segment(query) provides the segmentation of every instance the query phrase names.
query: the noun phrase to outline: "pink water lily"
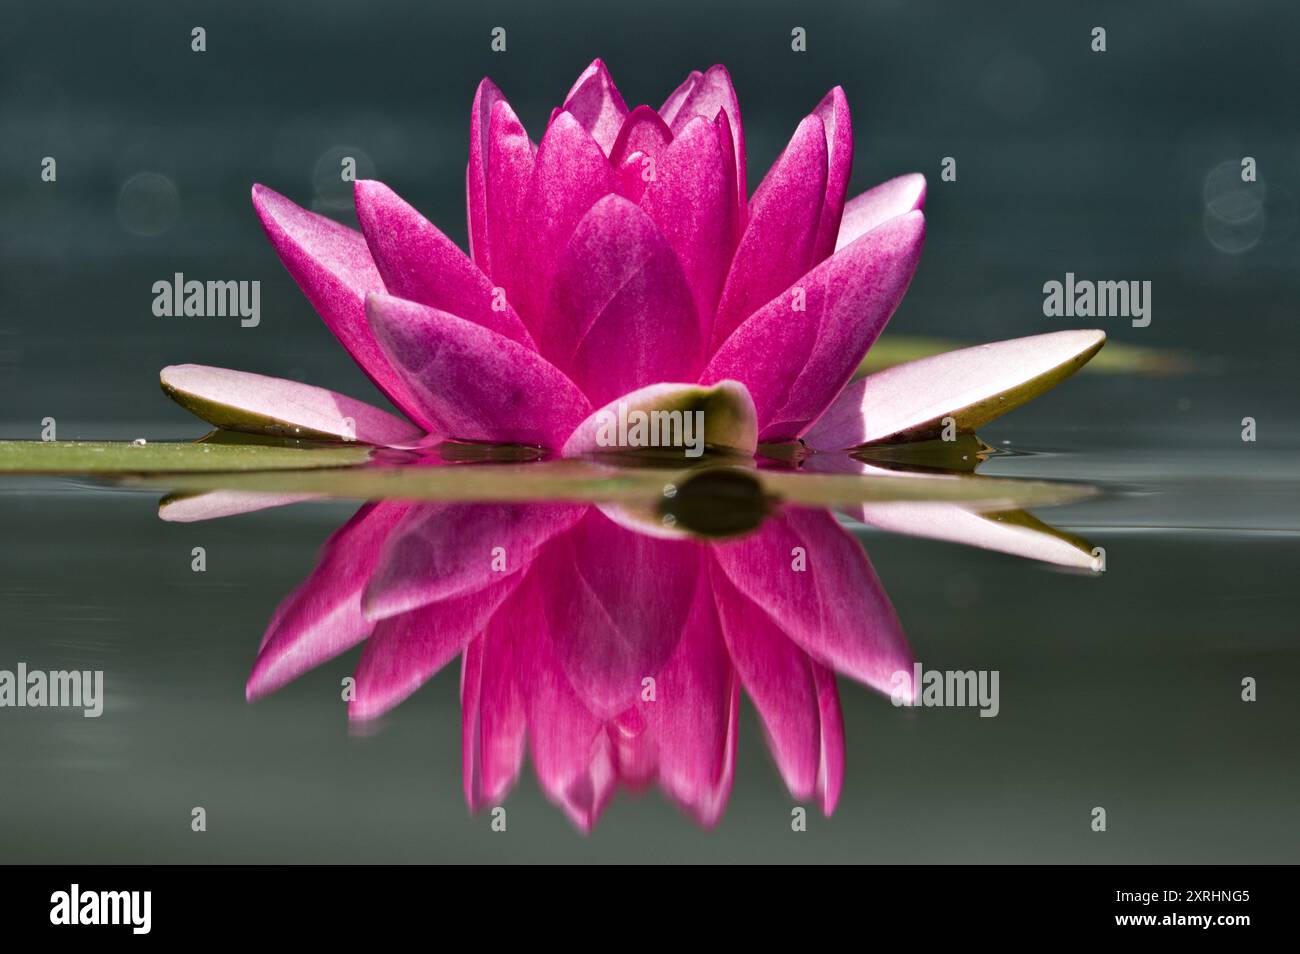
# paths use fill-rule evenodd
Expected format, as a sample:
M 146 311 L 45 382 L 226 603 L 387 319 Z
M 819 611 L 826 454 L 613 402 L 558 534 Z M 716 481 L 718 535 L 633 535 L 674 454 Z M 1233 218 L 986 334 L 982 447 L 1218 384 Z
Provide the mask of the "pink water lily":
M 836 673 L 891 695 L 897 691 L 896 672 L 910 672 L 914 660 L 896 613 L 860 544 L 828 512 L 786 507 L 745 538 L 714 542 L 649 533 L 612 508 L 569 504 L 420 504 L 386 501 L 365 506 L 328 541 L 311 576 L 282 602 L 271 620 L 246 687 L 249 699 L 259 699 L 362 641 L 348 717 L 370 721 L 394 708 L 460 656 L 465 795 L 472 810 L 501 803 L 515 782 L 527 751 L 542 788 L 582 830 L 590 829 L 617 790 L 656 784 L 698 822 L 711 826 L 725 809 L 736 761 L 738 703 L 742 689 L 759 714 L 774 761 L 792 796 L 833 812 L 843 782 L 845 744 Z M 791 552 L 806 554 L 803 564 L 792 570 Z
M 253 186 L 253 204 L 277 253 L 324 321 L 405 420 L 328 390 L 242 372 L 184 364 L 162 370 L 163 389 L 200 416 L 223 427 L 401 446 L 452 441 L 532 444 L 571 456 L 599 450 L 593 418 L 623 403 L 645 409 L 725 407 L 724 426 L 704 421 L 710 446 L 753 453 L 758 443 L 802 440 L 820 450 L 934 436 L 947 415 L 968 430 L 1041 392 L 1088 360 L 1105 340 L 1100 331 L 1061 332 L 960 351 L 881 373 L 847 388 L 866 352 L 900 303 L 918 264 L 925 233 L 925 178 L 906 174 L 846 200 L 853 150 L 852 124 L 843 89 L 833 88 L 801 123 L 753 195 L 747 198 L 745 137 L 736 94 L 723 66 L 691 74 L 659 108 L 628 107 L 599 59 L 581 75 L 535 145 L 498 87 L 484 79 L 471 109 L 467 178 L 469 255 L 381 182 L 357 181 L 354 194 L 360 232 L 308 211 L 262 185 Z

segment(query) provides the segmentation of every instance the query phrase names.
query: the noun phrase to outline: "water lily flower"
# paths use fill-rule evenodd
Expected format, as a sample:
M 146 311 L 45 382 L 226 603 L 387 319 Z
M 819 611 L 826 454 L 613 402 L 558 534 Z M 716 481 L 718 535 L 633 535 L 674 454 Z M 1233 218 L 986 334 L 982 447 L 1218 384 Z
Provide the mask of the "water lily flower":
M 246 688 L 250 700 L 263 697 L 364 640 L 348 716 L 369 721 L 389 711 L 460 655 L 465 796 L 472 810 L 501 803 L 518 777 L 526 750 L 542 788 L 582 830 L 589 830 L 619 787 L 639 789 L 655 782 L 682 809 L 707 827 L 725 810 L 735 767 L 739 694 L 743 689 L 759 714 L 774 761 L 792 796 L 832 813 L 844 779 L 845 749 L 836 673 L 890 695 L 915 662 L 901 624 L 861 545 L 828 511 L 785 507 L 747 536 L 713 542 L 649 531 L 611 508 L 568 504 L 485 504 L 384 502 L 367 504 L 327 542 L 313 574 L 282 602 L 270 621 Z M 791 553 L 804 553 L 802 565 L 791 565 Z
M 321 388 L 234 370 L 182 364 L 162 370 L 163 390 L 199 416 L 225 428 L 402 447 L 453 441 L 527 444 L 572 456 L 600 450 L 599 424 L 617 409 L 705 412 L 706 443 L 751 454 L 759 444 L 801 440 L 818 451 L 937 436 L 945 417 L 970 430 L 1043 391 L 1086 362 L 1105 342 L 1101 331 L 1066 331 L 965 349 L 889 369 L 849 385 L 862 359 L 903 298 L 919 260 L 925 233 L 925 178 L 905 174 L 848 199 L 854 135 L 844 91 L 833 88 L 801 122 L 753 195 L 747 197 L 745 137 L 737 97 L 724 67 L 693 73 L 657 109 L 628 107 L 600 59 L 582 74 L 535 144 L 499 89 L 485 78 L 471 108 L 467 179 L 469 254 L 379 181 L 355 183 L 358 231 L 306 210 L 261 184 L 253 187 L 253 205 L 278 256 L 339 341 L 403 417 Z

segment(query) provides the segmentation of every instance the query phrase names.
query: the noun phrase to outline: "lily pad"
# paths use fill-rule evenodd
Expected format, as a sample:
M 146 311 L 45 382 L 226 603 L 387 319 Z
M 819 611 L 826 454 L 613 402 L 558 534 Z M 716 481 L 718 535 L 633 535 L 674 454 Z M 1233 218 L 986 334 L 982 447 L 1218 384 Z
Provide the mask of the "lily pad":
M 363 445 L 316 447 L 253 443 L 163 442 L 0 441 L 0 474 L 112 475 L 187 472 L 218 472 L 329 468 L 353 466 L 368 461 L 372 449 Z

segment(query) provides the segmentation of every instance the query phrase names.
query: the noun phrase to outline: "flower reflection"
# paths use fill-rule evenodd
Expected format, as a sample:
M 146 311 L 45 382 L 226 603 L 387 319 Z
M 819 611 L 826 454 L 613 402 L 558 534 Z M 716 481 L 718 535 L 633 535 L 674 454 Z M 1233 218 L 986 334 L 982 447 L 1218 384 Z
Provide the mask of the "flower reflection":
M 662 505 L 639 512 L 609 505 L 379 502 L 365 505 L 327 541 L 315 571 L 276 609 L 246 687 L 249 700 L 263 697 L 364 640 L 348 716 L 363 723 L 391 710 L 460 656 L 464 790 L 471 810 L 501 803 L 517 780 L 526 752 L 543 789 L 583 831 L 591 829 L 619 786 L 637 789 L 653 784 L 705 827 L 721 818 L 734 777 L 739 696 L 742 688 L 758 712 L 772 757 L 792 796 L 833 812 L 844 779 L 845 743 L 837 674 L 890 695 L 893 673 L 912 670 L 914 659 L 893 607 L 859 542 L 830 511 L 787 506 L 774 509 L 720 471 L 704 472 L 705 488 L 671 488 Z M 962 541 L 1016 552 L 1002 541 L 1001 520 L 984 520 L 952 504 L 941 514 L 914 503 L 890 514 L 891 529 L 925 535 L 934 521 L 964 516 Z M 1052 532 L 1041 524 L 1026 555 Z
M 367 721 L 389 711 L 460 654 L 465 790 L 471 808 L 499 803 L 517 779 L 526 747 L 543 790 L 583 829 L 592 827 L 619 784 L 638 788 L 653 782 L 702 824 L 713 824 L 725 806 L 733 777 L 739 692 L 742 686 L 760 714 L 775 761 L 793 796 L 833 810 L 843 778 L 844 743 L 835 672 L 888 693 L 890 675 L 913 661 L 896 614 L 859 544 L 828 512 L 791 508 L 771 516 L 756 533 L 720 541 L 642 532 L 628 515 L 584 505 L 420 504 L 384 502 L 365 506 L 327 542 L 318 567 L 274 614 L 246 689 L 251 700 L 265 695 L 364 639 L 349 717 Z

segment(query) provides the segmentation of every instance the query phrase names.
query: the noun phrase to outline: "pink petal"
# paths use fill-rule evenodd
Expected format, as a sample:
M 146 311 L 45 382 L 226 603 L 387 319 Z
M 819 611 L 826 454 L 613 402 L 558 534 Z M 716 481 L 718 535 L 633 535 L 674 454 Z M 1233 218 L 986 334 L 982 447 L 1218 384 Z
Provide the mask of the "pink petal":
M 913 173 L 900 176 L 885 182 L 855 197 L 844 206 L 843 214 L 835 244 L 836 251 L 851 244 L 863 235 L 892 218 L 916 210 L 923 209 L 926 196 L 926 181 L 923 175 Z
M 533 347 L 532 338 L 502 292 L 499 304 L 491 281 L 449 238 L 381 182 L 362 180 L 355 183 L 356 210 L 362 230 L 387 289 L 391 294 L 442 310 L 478 324 L 523 345 Z
M 633 152 L 640 152 L 654 159 L 656 163 L 672 141 L 673 134 L 658 113 L 648 106 L 639 105 L 627 115 L 609 154 L 611 164 L 618 169 Z
M 569 378 L 532 350 L 476 324 L 424 306 L 384 295 L 370 297 L 366 309 L 379 341 L 394 364 L 406 376 L 431 416 L 442 422 L 441 433 L 452 439 L 528 444 L 560 448 L 574 428 L 590 413 L 591 405 Z
M 728 176 L 735 182 L 737 197 L 733 210 L 733 226 L 731 239 L 729 245 L 733 252 L 744 232 L 748 219 L 747 184 L 744 180 L 744 158 L 740 157 L 740 169 L 732 168 Z M 725 111 L 719 111 L 714 121 L 721 141 L 724 145 L 730 141 L 734 147 L 734 138 L 728 115 Z
M 553 541 L 534 566 L 547 594 L 545 613 L 555 655 L 587 709 L 602 720 L 613 717 L 634 701 L 642 690 L 642 680 L 659 672 L 677 645 L 689 615 L 700 567 L 700 552 L 694 542 L 658 539 L 628 531 L 593 509 L 566 535 Z
M 758 411 L 760 442 L 799 438 L 836 398 L 900 302 L 916 268 L 924 238 L 924 217 L 919 211 L 886 222 L 818 266 L 752 316 L 717 350 L 701 377 L 702 384 L 732 378 L 747 385 Z M 802 289 L 806 312 L 796 311 L 796 289 Z
M 657 745 L 659 786 L 703 826 L 710 827 L 719 820 L 729 797 L 734 774 L 739 684 L 722 638 L 708 573 L 702 573 L 682 636 L 670 660 L 655 677 L 655 699 L 639 703 Z
M 625 420 L 636 410 L 650 415 L 657 411 L 690 414 L 699 411 L 703 416 L 703 442 L 707 449 L 733 451 L 751 456 L 757 450 L 757 425 L 753 403 L 743 385 L 733 381 L 722 381 L 708 389 L 699 385 L 663 383 L 648 386 L 617 398 L 591 415 L 576 428 L 563 447 L 562 454 L 567 457 L 635 449 L 617 443 L 619 410 L 622 405 Z
M 806 801 L 816 793 L 821 751 L 821 730 L 816 686 L 807 654 L 792 642 L 772 617 L 735 589 L 723 573 L 714 571 L 718 609 L 727 648 L 746 693 L 762 719 L 770 751 L 791 794 L 797 801 Z
M 543 338 L 547 307 L 558 260 L 578 224 L 597 201 L 615 190 L 615 172 L 598 144 L 570 113 L 560 112 L 546 131 L 538 150 L 528 196 L 524 231 L 519 235 L 517 285 L 522 287 L 523 302 L 513 301 L 519 295 L 512 288 L 512 301 L 536 337 Z
M 721 112 L 726 116 L 726 128 L 730 131 L 736 173 L 737 209 L 742 213 L 742 225 L 747 193 L 746 152 L 742 121 L 737 97 L 729 74 L 723 66 L 715 65 L 703 74 L 695 70 L 668 98 L 658 112 L 676 135 L 693 118 L 701 116 L 713 122 Z
M 1070 568 L 1096 570 L 1099 561 L 1084 542 L 1061 532 L 1021 511 L 980 513 L 952 504 L 895 502 L 863 505 L 847 511 L 854 518 L 888 532 L 951 542 Z
M 735 196 L 730 142 L 721 141 L 726 132 L 711 120 L 700 117 L 686 124 L 658 161 L 655 178 L 644 191 L 641 205 L 656 223 L 680 262 L 700 315 L 705 317 L 706 328 L 711 321 L 734 250 Z
M 656 112 L 647 106 L 638 106 L 626 117 L 610 155 L 611 166 L 616 170 L 617 192 L 634 203 L 639 203 L 648 185 L 658 174 L 657 164 L 673 139 L 672 133 Z
M 378 718 L 402 702 L 436 674 L 484 630 L 489 620 L 519 581 L 508 577 L 478 592 L 435 602 L 378 623 L 366 643 L 355 672 L 356 692 L 348 707 L 349 720 L 366 721 Z
M 519 275 L 520 243 L 524 241 L 528 198 L 534 170 L 536 148 L 529 138 L 524 128 L 507 103 L 502 101 L 494 105 L 490 120 L 488 144 L 488 178 L 486 198 L 487 233 L 491 267 L 482 269 L 499 286 L 516 293 L 524 285 Z
M 952 503 L 891 501 L 863 504 L 840 508 L 843 513 L 860 522 L 892 533 L 956 543 L 1071 568 L 1096 569 L 1097 561 L 1086 541 L 1057 529 L 1020 510 L 987 511 Z M 843 453 L 817 453 L 803 461 L 803 470 L 811 472 L 853 474 L 869 479 L 874 476 L 895 477 L 900 473 L 897 469 L 869 464 Z M 917 471 L 910 476 L 941 480 L 978 480 L 983 478 Z
M 562 108 L 574 116 L 606 153 L 610 154 L 628 110 L 603 61 L 595 59 L 577 80 L 567 96 Z
M 504 97 L 500 90 L 491 80 L 484 78 L 477 89 L 471 109 L 469 156 L 466 173 L 467 211 L 471 256 L 484 272 L 492 274 L 488 236 L 487 192 L 489 173 L 489 133 L 493 108 L 497 102 L 504 102 Z
M 1105 343 L 1105 333 L 1098 330 L 1069 330 L 981 345 L 900 364 L 853 382 L 805 435 L 808 445 L 823 450 L 851 448 L 875 442 L 924 439 L 941 435 L 944 418 L 952 416 L 957 431 L 971 431 L 1044 392 L 1085 364 Z M 911 213 L 897 223 L 920 213 Z
M 853 153 L 853 141 L 850 111 L 842 88 L 837 86 L 829 92 L 814 111 L 822 120 L 827 138 L 828 170 L 826 190 L 821 209 L 817 235 L 812 258 L 813 263 L 820 262 L 834 251 L 841 226 L 841 218 L 845 208 L 845 197 L 851 172 Z
M 369 618 L 378 620 L 408 612 L 429 603 L 459 597 L 489 587 L 528 568 L 543 543 L 571 527 L 587 509 L 584 505 L 442 503 L 414 506 L 390 534 L 364 593 L 363 608 Z
M 616 167 L 616 193 L 634 203 L 640 203 L 654 170 L 654 159 L 639 151 L 633 151 Z
M 541 340 L 544 352 L 560 367 L 565 369 L 593 403 L 605 403 L 649 381 L 695 380 L 703 363 L 703 336 L 699 316 L 677 259 L 649 216 L 634 204 L 615 194 L 600 199 L 580 222 L 558 262 L 550 324 Z
M 522 764 L 526 734 L 526 718 L 516 673 L 520 663 L 518 645 L 529 622 L 529 607 L 517 601 L 518 590 L 494 616 L 483 635 L 471 642 L 463 657 L 461 700 L 462 722 L 463 777 L 467 802 L 472 812 L 502 802 L 517 778 Z
M 385 290 L 362 235 L 327 218 L 304 210 L 283 196 L 260 184 L 252 186 L 252 201 L 266 233 L 281 260 L 327 326 L 371 380 L 401 411 L 431 431 L 434 423 L 422 415 L 419 403 L 410 393 L 402 377 L 388 364 L 365 319 L 364 301 L 366 293 Z
M 820 798 L 824 814 L 828 816 L 833 813 L 842 789 L 845 769 L 845 738 L 843 716 L 834 672 L 813 661 L 812 670 L 817 691 L 821 731 L 821 755 L 818 774 L 817 793 Z
M 607 732 L 614 748 L 616 767 L 620 784 L 628 789 L 641 789 L 649 786 L 657 778 L 659 751 L 658 744 L 653 732 L 647 730 L 645 719 L 637 706 L 633 706 L 607 724 Z
M 409 508 L 403 502 L 387 502 L 363 506 L 323 547 L 321 559 L 309 577 L 279 605 L 268 627 L 245 689 L 249 702 L 266 695 L 359 643 L 370 634 L 373 624 L 362 615 L 360 594 L 374 570 L 386 538 Z
M 324 440 L 353 440 L 376 445 L 405 444 L 423 437 L 420 429 L 386 412 L 341 394 L 306 384 L 247 372 L 191 364 L 167 366 L 160 373 L 163 390 L 179 403 L 209 423 L 225 429 Z
M 805 118 L 757 190 L 749 209 L 749 218 L 724 285 L 711 337 L 715 346 L 726 340 L 749 316 L 798 279 L 813 265 L 821 212 L 827 189 L 827 137 L 823 121 L 815 114 Z
M 553 646 L 551 630 L 540 610 L 544 597 L 538 597 L 536 612 L 527 614 L 533 624 L 523 630 L 518 677 L 528 725 L 529 750 L 539 782 L 550 799 L 559 804 L 579 829 L 590 832 L 612 795 L 617 782 L 614 748 L 601 720 L 592 714 L 571 685 Z
M 899 670 L 911 671 L 912 656 L 896 614 L 861 545 L 826 511 L 789 508 L 768 520 L 759 531 L 740 540 L 721 543 L 712 550 L 718 564 L 736 589 L 765 610 L 804 651 L 817 661 L 887 694 L 892 690 L 891 675 Z

